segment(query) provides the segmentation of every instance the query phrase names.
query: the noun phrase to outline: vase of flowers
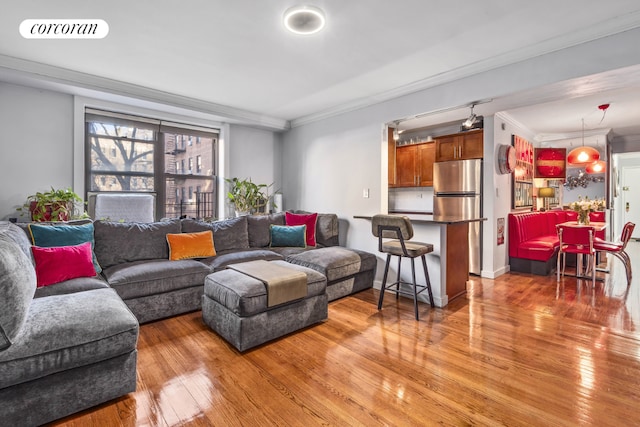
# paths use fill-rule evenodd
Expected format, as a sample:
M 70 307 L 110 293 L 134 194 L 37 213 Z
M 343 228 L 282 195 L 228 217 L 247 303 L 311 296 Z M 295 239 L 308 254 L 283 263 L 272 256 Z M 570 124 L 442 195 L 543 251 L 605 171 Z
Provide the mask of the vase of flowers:
M 587 197 L 582 198 L 580 195 L 577 201 L 570 203 L 570 208 L 578 213 L 578 224 L 588 225 L 590 221 L 589 214 L 594 211 L 603 210 L 605 206 L 605 202 L 604 199 L 594 199 L 592 200 Z

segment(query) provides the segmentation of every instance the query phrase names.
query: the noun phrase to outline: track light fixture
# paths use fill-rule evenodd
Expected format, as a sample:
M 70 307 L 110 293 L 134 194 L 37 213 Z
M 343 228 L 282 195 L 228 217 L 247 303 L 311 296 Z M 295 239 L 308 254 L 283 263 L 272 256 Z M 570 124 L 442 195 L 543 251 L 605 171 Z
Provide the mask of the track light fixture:
M 470 128 L 476 123 L 477 117 L 475 113 L 473 112 L 475 104 L 471 104 L 470 109 L 471 109 L 471 113 L 469 117 L 463 122 L 462 126 L 466 128 Z
M 471 113 L 469 117 L 461 124 L 461 131 L 466 131 L 474 129 L 479 129 L 483 128 L 483 116 L 479 116 L 474 113 L 474 108 L 479 102 L 475 102 L 470 105 Z
M 394 122 L 395 127 L 393 129 L 393 134 L 392 134 L 394 142 L 399 140 L 399 135 L 400 133 L 398 129 L 399 123 L 399 121 L 395 121 L 397 122 Z

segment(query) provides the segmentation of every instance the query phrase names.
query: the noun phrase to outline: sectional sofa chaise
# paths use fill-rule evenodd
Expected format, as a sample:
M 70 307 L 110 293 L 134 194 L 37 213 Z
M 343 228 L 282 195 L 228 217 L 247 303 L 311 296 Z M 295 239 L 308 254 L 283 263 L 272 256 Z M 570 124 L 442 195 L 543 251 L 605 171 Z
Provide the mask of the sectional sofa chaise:
M 254 260 L 276 261 L 297 265 L 301 269 L 310 268 L 326 278 L 326 300 L 331 301 L 372 286 L 378 260 L 370 253 L 338 246 L 338 217 L 333 214 L 318 214 L 315 223 L 316 247 L 271 246 L 272 226 L 285 226 L 285 213 L 269 215 L 248 216 L 213 222 L 206 222 L 189 219 L 175 219 L 150 223 L 84 222 L 54 225 L 57 229 L 78 227 L 91 229 L 93 241 L 92 265 L 101 272 L 94 277 L 77 277 L 47 286 L 36 287 L 36 262 L 32 245 L 34 225 L 0 223 L 0 303 L 4 309 L 0 312 L 0 419 L 8 425 L 40 425 L 134 391 L 136 386 L 136 364 L 139 324 L 201 309 L 206 277 L 233 264 Z M 170 260 L 172 247 L 167 243 L 167 235 L 192 235 L 203 231 L 212 233 L 216 256 Z M 38 233 L 46 225 L 35 224 Z M 295 323 L 295 311 L 287 318 Z

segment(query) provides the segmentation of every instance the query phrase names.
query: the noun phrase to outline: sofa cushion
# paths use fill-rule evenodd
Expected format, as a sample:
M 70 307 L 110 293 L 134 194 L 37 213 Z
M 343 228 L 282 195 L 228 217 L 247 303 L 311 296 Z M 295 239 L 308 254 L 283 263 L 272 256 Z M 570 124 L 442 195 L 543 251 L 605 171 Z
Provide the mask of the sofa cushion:
M 0 353 L 0 389 L 77 367 L 89 365 L 135 351 L 138 337 L 138 322 L 113 289 L 96 289 L 84 292 L 34 299 L 26 321 L 14 344 L 8 349 Z M 46 396 L 42 396 L 43 400 L 42 404 L 46 404 Z
M 268 215 L 251 215 L 247 216 L 248 226 L 249 247 L 268 247 L 270 244 L 270 225 L 285 225 L 285 214 L 282 212 Z
M 89 223 L 73 224 L 49 224 L 29 223 L 28 228 L 32 241 L 33 245 L 44 247 L 58 247 L 63 246 L 78 245 L 86 242 L 90 242 L 93 250 L 95 248 L 94 231 L 94 225 L 90 221 Z M 92 251 L 92 258 L 96 273 L 101 273 L 101 266 Z
M 217 256 L 201 260 L 199 261 L 209 266 L 211 272 L 216 271 L 226 268 L 227 265 L 251 261 L 263 259 L 268 261 L 277 260 L 282 260 L 285 258 L 274 251 L 255 248 L 241 251 L 228 251 L 224 253 L 219 252 Z
M 205 276 L 210 273 L 210 267 L 196 260 L 184 260 L 172 261 L 166 260 L 154 260 L 136 261 L 112 266 L 103 270 L 103 274 L 106 278 L 110 286 L 116 290 L 122 299 L 128 299 L 158 294 L 203 284 Z
M 14 343 L 25 322 L 36 288 L 36 277 L 34 268 L 31 262 L 11 237 L 1 233 L 0 240 L 0 287 L 0 354 Z
M 376 257 L 370 253 L 358 250 L 341 247 L 328 247 L 307 251 L 287 257 L 286 261 L 313 269 L 323 274 L 327 277 L 328 282 L 336 281 L 356 274 L 361 272 L 375 269 L 377 262 Z
M 43 248 L 36 246 L 31 247 L 36 268 L 37 286 L 40 287 L 47 286 L 65 281 L 71 279 L 82 277 L 95 277 L 96 273 L 92 258 L 91 242 L 86 242 L 79 245 L 56 247 L 47 247 Z
M 105 268 L 119 264 L 143 260 L 160 259 L 168 260 L 169 252 L 166 235 L 170 233 L 181 233 L 180 219 L 150 223 L 125 223 L 102 221 L 95 221 L 95 253 L 100 264 Z
M 213 231 L 216 250 L 220 252 L 231 250 L 243 250 L 249 248 L 248 224 L 246 215 L 239 217 L 225 220 L 210 222 L 201 221 L 190 219 L 182 219 L 182 232 L 190 233 L 211 230 Z
M 212 257 L 216 255 L 214 244 L 212 230 L 190 233 L 166 234 L 167 242 L 169 246 L 169 260 L 175 260 Z
M 315 237 L 316 241 L 316 246 L 320 247 L 337 246 L 339 245 L 339 221 L 336 214 L 318 213 L 316 224 L 316 233 Z M 299 210 L 293 210 L 292 213 L 301 214 L 310 214 L 310 212 Z
M 559 240 L 557 236 L 540 236 L 542 237 L 533 238 L 519 244 L 517 249 L 518 257 L 538 261 L 546 261 L 552 258 L 559 245 Z
M 19 225 L 4 221 L 0 221 L 0 233 L 1 233 L 11 238 L 19 247 L 33 264 L 31 249 L 32 243 L 28 229 L 28 224 L 22 223 Z
M 34 298 L 38 298 L 56 295 L 60 295 L 97 289 L 109 288 L 109 287 L 105 280 L 100 276 L 91 277 L 75 278 L 58 283 L 54 286 L 37 287 Z

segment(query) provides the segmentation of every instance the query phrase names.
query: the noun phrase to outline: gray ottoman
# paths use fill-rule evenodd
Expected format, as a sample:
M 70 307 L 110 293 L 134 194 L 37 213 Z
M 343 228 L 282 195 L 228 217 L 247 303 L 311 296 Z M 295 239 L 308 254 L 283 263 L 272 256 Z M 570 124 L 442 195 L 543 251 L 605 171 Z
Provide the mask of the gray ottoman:
M 261 281 L 234 270 L 228 269 L 212 273 L 205 278 L 202 312 L 204 322 L 241 352 L 282 336 L 327 319 L 328 315 L 328 302 L 326 292 L 326 277 L 314 270 L 282 261 L 271 261 L 276 264 L 307 273 L 307 294 L 306 298 L 272 307 L 267 307 L 267 295 L 265 286 Z

